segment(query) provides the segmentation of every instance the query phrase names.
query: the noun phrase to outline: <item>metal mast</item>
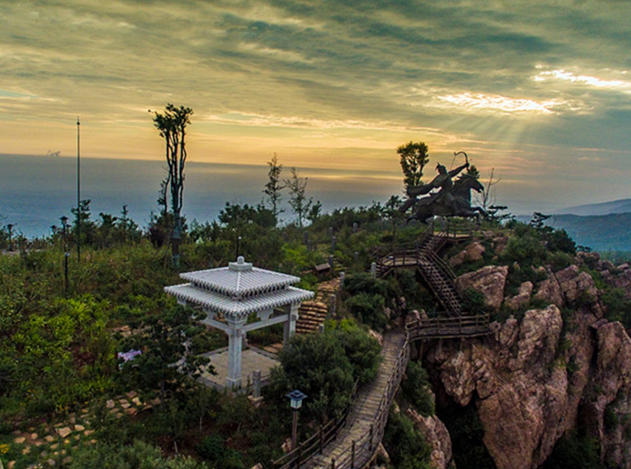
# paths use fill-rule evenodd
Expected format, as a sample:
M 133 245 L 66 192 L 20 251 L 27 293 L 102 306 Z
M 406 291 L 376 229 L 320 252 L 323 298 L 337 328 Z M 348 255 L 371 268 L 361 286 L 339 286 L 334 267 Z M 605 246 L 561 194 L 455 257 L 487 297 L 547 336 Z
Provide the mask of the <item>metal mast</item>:
M 80 121 L 78 115 L 77 120 L 77 255 L 79 263 L 81 259 L 81 253 L 80 249 L 81 241 L 81 208 L 80 187 L 81 189 L 80 180 Z

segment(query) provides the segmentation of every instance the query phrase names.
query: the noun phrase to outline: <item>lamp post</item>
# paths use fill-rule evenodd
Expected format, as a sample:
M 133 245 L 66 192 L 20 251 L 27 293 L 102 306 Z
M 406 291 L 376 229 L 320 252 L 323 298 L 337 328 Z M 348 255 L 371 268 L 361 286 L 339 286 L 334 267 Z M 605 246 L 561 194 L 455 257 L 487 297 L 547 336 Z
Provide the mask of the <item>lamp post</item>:
M 67 251 L 66 243 L 67 229 L 68 217 L 65 216 L 59 217 L 62 224 L 62 233 L 63 241 L 64 251 Z
M 298 410 L 302 407 L 302 400 L 307 397 L 305 394 L 298 390 L 295 390 L 290 393 L 286 395 L 290 400 L 290 404 L 293 411 L 292 436 L 292 450 L 296 449 L 297 445 L 298 414 Z

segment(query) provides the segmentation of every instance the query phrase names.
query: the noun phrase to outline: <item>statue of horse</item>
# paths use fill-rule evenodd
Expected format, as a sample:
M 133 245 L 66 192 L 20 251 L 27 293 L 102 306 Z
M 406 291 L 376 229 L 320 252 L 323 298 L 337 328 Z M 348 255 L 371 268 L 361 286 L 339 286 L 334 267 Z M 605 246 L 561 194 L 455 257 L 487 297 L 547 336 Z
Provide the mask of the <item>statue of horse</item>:
M 471 207 L 471 189 L 479 193 L 484 190 L 484 186 L 474 177 L 468 174 L 462 174 L 454 183 L 452 193 L 455 199 L 455 203 L 451 204 L 445 203 L 442 190 L 417 200 L 415 203 L 410 203 L 415 199 L 408 199 L 404 205 L 404 210 L 412 206 L 414 207 L 414 213 L 408 219 L 408 221 L 415 219 L 425 222 L 430 218 L 434 216 L 443 216 L 478 217 L 487 215 L 481 207 Z

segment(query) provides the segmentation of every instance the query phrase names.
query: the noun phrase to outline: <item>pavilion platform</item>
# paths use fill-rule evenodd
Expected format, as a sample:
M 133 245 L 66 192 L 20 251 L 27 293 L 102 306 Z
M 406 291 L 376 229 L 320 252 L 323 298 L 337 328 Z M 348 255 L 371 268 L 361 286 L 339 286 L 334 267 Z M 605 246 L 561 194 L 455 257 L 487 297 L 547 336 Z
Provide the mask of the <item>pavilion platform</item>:
M 253 372 L 257 370 L 261 371 L 261 386 L 265 386 L 269 381 L 272 367 L 281 365 L 275 354 L 255 347 L 250 346 L 241 352 L 241 375 L 242 391 L 247 393 L 252 390 L 253 382 Z M 198 380 L 205 385 L 216 389 L 222 392 L 226 387 L 226 381 L 229 375 L 229 348 L 225 347 L 202 355 L 211 359 L 210 364 L 216 373 L 215 375 L 211 374 L 205 370 Z

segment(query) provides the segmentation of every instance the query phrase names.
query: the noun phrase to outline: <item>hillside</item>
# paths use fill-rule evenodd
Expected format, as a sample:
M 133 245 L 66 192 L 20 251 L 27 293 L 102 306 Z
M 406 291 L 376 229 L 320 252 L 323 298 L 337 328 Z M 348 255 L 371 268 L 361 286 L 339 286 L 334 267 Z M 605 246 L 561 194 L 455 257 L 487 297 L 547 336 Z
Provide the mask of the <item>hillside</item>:
M 562 215 L 554 215 L 546 222 L 551 226 L 558 229 L 565 229 L 577 244 L 589 247 L 597 251 L 631 251 L 631 213 L 613 213 L 608 215 L 594 216 Z

